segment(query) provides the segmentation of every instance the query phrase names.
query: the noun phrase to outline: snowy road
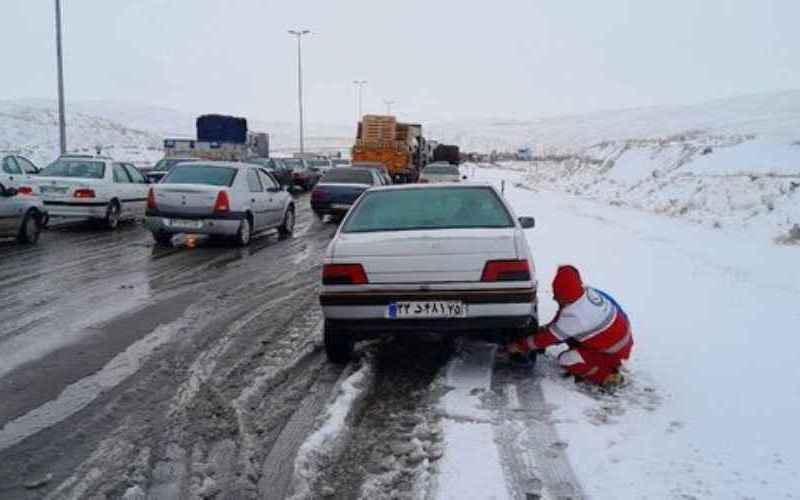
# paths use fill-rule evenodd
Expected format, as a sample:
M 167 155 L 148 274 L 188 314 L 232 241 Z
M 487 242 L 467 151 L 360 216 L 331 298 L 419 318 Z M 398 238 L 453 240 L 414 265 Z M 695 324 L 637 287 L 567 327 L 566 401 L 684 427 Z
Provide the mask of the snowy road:
M 667 218 L 515 185 L 523 180 L 519 172 L 467 167 L 477 180 L 506 181 L 506 196 L 519 215 L 535 215 L 538 227 L 528 232 L 540 283 L 540 312 L 545 320 L 554 313 L 549 284 L 558 263 L 580 266 L 587 281 L 615 294 L 632 317 L 637 345 L 627 372 L 630 384 L 613 396 L 587 392 L 561 376 L 549 352 L 530 374 L 509 368 L 491 344 L 387 341 L 360 346 L 361 358 L 343 370 L 326 362 L 319 346 L 321 318 L 317 302 L 320 258 L 334 228 L 311 219 L 306 197 L 300 199 L 297 234 L 286 242 L 267 235 L 245 250 L 209 245 L 154 250 L 147 232 L 134 225 L 112 234 L 73 226 L 45 233 L 39 247 L 0 246 L 0 493 L 0 499 L 55 498 L 283 498 L 294 492 L 296 498 L 546 498 L 792 498 L 800 489 L 800 444 L 793 429 L 800 416 L 797 325 L 800 321 L 800 273 L 796 248 L 777 246 Z
M 342 370 L 326 363 L 319 347 L 320 314 L 315 293 L 319 278 L 320 257 L 335 227 L 313 220 L 306 197 L 300 197 L 296 237 L 280 242 L 273 234 L 258 238 L 247 250 L 200 243 L 196 248 L 154 249 L 148 232 L 133 224 L 113 233 L 79 226 L 47 232 L 38 247 L 26 248 L 9 245 L 0 248 L 0 326 L 0 498 L 80 498 L 94 495 L 118 497 L 146 486 L 151 498 L 172 498 L 219 490 L 238 498 L 262 496 L 258 483 L 263 463 L 290 460 Z M 270 484 L 268 498 L 282 498 L 292 471 Z M 301 436 L 293 439 L 281 432 L 288 426 Z

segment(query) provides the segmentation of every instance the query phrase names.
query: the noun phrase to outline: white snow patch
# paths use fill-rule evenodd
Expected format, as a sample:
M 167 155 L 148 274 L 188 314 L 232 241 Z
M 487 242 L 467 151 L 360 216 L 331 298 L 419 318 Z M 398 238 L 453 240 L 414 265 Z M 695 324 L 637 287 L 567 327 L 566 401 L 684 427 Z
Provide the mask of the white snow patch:
M 322 471 L 338 457 L 349 438 L 352 417 L 365 397 L 374 380 L 374 362 L 368 355 L 363 358 L 360 368 L 353 372 L 345 372 L 346 376 L 335 392 L 335 397 L 320 417 L 318 427 L 300 446 L 295 462 L 291 499 L 296 500 L 311 498 L 316 483 Z

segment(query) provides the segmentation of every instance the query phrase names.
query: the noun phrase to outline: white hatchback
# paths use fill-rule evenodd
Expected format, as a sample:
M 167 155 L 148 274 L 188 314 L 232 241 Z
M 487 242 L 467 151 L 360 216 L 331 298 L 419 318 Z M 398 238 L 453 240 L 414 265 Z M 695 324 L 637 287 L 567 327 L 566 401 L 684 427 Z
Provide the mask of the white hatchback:
M 147 200 L 148 185 L 146 179 L 133 165 L 114 161 L 109 157 L 86 155 L 63 155 L 40 172 L 38 176 L 28 180 L 36 187 L 50 216 L 86 218 L 101 221 L 110 229 L 115 229 L 121 220 L 143 218 Z
M 355 341 L 399 333 L 405 335 L 428 332 L 450 335 L 469 335 L 500 339 L 512 338 L 529 333 L 538 325 L 535 269 L 524 231 L 535 224 L 531 217 L 517 218 L 498 192 L 489 185 L 436 184 L 428 185 L 413 184 L 370 189 L 362 195 L 346 216 L 325 254 L 320 299 L 325 318 L 324 339 L 329 360 L 344 363 L 350 358 Z

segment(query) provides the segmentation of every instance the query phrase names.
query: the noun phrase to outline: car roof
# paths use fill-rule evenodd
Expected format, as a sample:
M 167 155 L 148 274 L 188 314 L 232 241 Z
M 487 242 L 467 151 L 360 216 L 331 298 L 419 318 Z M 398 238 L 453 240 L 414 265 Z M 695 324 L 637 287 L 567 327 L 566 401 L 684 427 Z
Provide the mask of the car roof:
M 58 157 L 58 159 L 89 159 L 109 161 L 115 161 L 109 156 L 104 155 L 82 154 L 72 154 L 66 153 L 68 154 L 63 154 Z
M 442 182 L 444 183 L 428 184 L 397 184 L 373 188 L 369 191 L 400 190 L 426 189 L 459 188 L 475 188 L 496 190 L 491 184 L 478 182 L 465 183 L 457 182 Z
M 201 163 L 205 166 L 220 167 L 235 168 L 239 169 L 243 168 L 262 167 L 264 166 L 255 163 L 239 162 L 228 161 L 210 160 L 204 160 L 195 158 L 190 161 L 196 163 Z

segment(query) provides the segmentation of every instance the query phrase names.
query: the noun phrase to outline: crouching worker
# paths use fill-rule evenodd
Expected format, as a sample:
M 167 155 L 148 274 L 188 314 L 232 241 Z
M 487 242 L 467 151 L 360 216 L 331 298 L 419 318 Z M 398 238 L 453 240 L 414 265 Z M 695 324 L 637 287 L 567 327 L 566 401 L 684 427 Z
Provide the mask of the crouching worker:
M 559 306 L 559 310 L 552 322 L 542 327 L 533 334 L 515 341 L 508 347 L 511 354 L 527 354 L 533 351 L 540 351 L 552 345 L 566 343 L 570 348 L 558 356 L 559 364 L 578 381 L 586 381 L 608 387 L 618 385 L 623 381 L 619 371 L 622 361 L 629 358 L 633 345 L 633 340 L 628 317 L 612 297 L 597 289 L 584 286 L 578 270 L 572 266 L 560 266 L 553 282 L 554 297 Z

